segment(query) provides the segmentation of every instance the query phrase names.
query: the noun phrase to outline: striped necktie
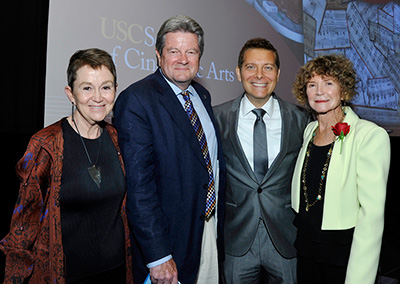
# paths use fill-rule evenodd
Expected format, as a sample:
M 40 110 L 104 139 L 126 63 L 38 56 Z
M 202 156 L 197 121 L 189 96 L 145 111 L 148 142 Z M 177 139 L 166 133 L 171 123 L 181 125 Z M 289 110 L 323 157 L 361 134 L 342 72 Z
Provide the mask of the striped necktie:
M 212 213 L 215 207 L 216 203 L 216 197 L 214 185 L 214 179 L 212 166 L 208 148 L 205 134 L 199 118 L 195 110 L 192 102 L 190 98 L 190 93 L 187 91 L 182 92 L 183 98 L 185 102 L 184 107 L 185 111 L 189 118 L 194 130 L 196 134 L 197 139 L 201 147 L 202 152 L 206 165 L 208 172 L 209 179 L 208 180 L 208 187 L 206 203 L 205 216 L 207 220 L 208 220 Z

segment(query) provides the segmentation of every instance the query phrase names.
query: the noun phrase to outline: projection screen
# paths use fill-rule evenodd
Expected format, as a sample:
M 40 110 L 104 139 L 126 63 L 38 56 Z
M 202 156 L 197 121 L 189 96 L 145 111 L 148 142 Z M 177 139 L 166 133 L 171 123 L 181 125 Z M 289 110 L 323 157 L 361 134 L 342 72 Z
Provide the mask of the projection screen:
M 112 56 L 117 68 L 119 93 L 132 83 L 156 71 L 155 40 L 158 29 L 167 18 L 179 14 L 184 14 L 193 18 L 203 27 L 205 34 L 205 51 L 201 60 L 199 73 L 195 79 L 202 84 L 211 92 L 213 106 L 235 98 L 242 94 L 243 90 L 236 77 L 235 69 L 239 52 L 244 43 L 250 38 L 259 37 L 267 38 L 278 50 L 281 61 L 281 75 L 276 91 L 277 95 L 286 100 L 296 103 L 291 91 L 292 83 L 300 66 L 313 57 L 325 52 L 342 53 L 354 60 L 360 80 L 359 87 L 359 95 L 354 101 L 355 109 L 362 117 L 373 121 L 386 128 L 394 135 L 400 135 L 400 119 L 398 107 L 400 61 L 399 57 L 400 43 L 400 6 L 392 1 L 338 1 L 316 0 L 273 1 L 259 0 L 150 0 L 56 0 L 50 1 L 48 33 L 45 109 L 45 126 L 50 124 L 71 113 L 71 105 L 64 93 L 66 82 L 66 70 L 69 58 L 76 50 L 97 47 L 108 51 Z M 373 50 L 373 58 L 368 57 Z

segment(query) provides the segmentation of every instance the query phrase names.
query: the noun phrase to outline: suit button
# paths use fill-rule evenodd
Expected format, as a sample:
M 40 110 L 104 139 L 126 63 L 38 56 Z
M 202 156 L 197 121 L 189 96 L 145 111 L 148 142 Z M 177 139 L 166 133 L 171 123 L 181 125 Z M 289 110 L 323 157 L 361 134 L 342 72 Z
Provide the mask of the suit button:
M 208 189 L 208 184 L 204 184 L 203 187 L 204 189 Z
M 201 220 L 199 221 L 205 221 L 205 215 L 201 215 L 199 219 Z
M 257 190 L 258 193 L 262 193 L 263 190 L 260 186 Z

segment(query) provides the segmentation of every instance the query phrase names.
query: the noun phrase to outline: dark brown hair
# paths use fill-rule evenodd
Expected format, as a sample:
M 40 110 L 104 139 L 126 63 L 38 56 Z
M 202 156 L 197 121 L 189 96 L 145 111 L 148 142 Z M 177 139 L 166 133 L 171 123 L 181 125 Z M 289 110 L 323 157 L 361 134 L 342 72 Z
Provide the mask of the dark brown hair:
M 242 48 L 239 54 L 238 61 L 238 66 L 241 70 L 242 64 L 243 66 L 244 56 L 245 52 L 250 49 L 261 49 L 268 50 L 273 52 L 275 57 L 275 64 L 278 70 L 280 67 L 280 62 L 278 53 L 275 47 L 267 40 L 263 38 L 254 38 L 247 41 Z
M 105 51 L 100 49 L 94 48 L 90 48 L 92 49 L 80 50 L 77 51 L 71 56 L 67 70 L 67 79 L 68 85 L 73 91 L 73 84 L 76 79 L 76 74 L 77 70 L 86 65 L 89 65 L 91 68 L 96 69 L 101 68 L 101 66 L 105 66 L 112 74 L 114 78 L 114 88 L 117 84 L 117 80 L 116 69 L 114 63 L 111 56 Z

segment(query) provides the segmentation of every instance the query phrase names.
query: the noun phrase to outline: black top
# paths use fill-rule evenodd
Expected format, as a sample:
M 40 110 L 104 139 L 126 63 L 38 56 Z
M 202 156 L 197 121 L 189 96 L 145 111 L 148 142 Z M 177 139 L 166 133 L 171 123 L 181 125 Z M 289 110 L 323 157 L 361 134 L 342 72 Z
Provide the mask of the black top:
M 299 213 L 295 216 L 294 225 L 298 228 L 298 232 L 295 244 L 298 255 L 314 258 L 315 261 L 322 263 L 329 263 L 337 265 L 347 265 L 350 251 L 354 228 L 346 230 L 321 230 L 324 204 L 326 181 L 328 177 L 327 175 L 323 182 L 321 193 L 322 199 L 309 209 L 307 213 L 305 209 L 306 207 L 303 188 L 303 184 L 301 182 L 300 199 L 300 206 Z M 310 155 L 306 172 L 306 183 L 309 203 L 313 202 L 317 196 L 323 167 L 327 159 L 327 154 L 332 144 L 324 146 L 318 146 L 311 144 Z
M 96 161 L 99 148 L 99 140 L 102 139 L 99 157 L 97 164 L 101 169 L 102 180 L 99 188 L 92 179 L 87 169 L 90 164 L 79 136 L 72 128 L 67 120 L 63 120 L 62 126 L 64 141 L 63 166 L 60 195 L 61 220 L 62 224 L 62 238 L 66 264 L 66 276 L 67 282 L 75 281 L 86 276 L 96 274 L 110 270 L 124 263 L 125 259 L 125 247 L 124 228 L 120 211 L 125 192 L 125 180 L 115 147 L 107 131 L 104 128 L 100 137 L 96 139 L 83 139 L 92 161 Z

